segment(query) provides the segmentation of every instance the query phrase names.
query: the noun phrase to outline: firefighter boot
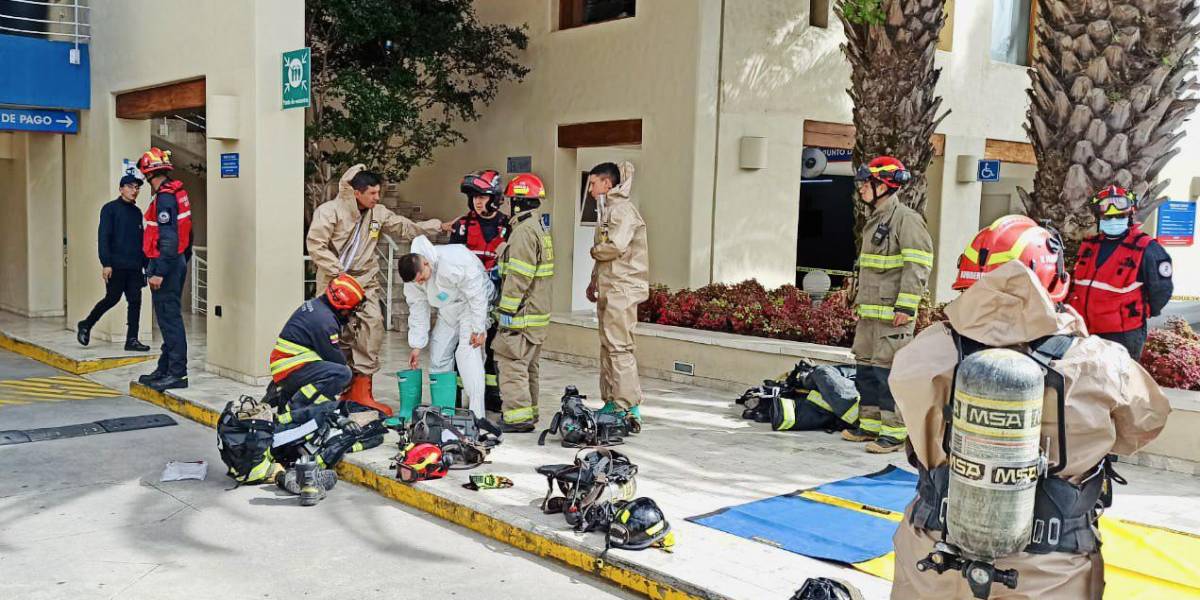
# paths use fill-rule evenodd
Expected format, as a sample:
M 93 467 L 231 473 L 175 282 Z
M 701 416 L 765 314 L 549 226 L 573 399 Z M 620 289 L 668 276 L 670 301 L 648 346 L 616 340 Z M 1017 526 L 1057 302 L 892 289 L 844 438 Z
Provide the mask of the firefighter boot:
M 372 384 L 372 376 L 368 375 L 355 373 L 349 388 L 340 399 L 370 410 L 374 410 L 390 418 L 394 413 L 391 408 L 373 399 Z M 349 407 L 350 412 L 354 412 L 357 407 Z
M 299 502 L 301 506 L 314 506 L 326 497 L 327 491 L 318 480 L 319 469 L 315 463 L 309 460 L 305 460 L 297 463 L 295 467 L 297 482 L 299 486 Z

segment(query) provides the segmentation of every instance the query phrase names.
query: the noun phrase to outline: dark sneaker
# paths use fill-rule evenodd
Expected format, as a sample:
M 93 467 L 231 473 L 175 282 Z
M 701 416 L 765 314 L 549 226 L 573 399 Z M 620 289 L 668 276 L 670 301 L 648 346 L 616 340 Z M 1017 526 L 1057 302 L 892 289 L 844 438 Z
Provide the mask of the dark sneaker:
M 164 378 L 166 374 L 157 370 L 150 373 L 140 376 L 137 381 L 140 384 L 148 386 L 155 381 Z
M 91 326 L 84 321 L 77 322 L 77 342 L 84 346 L 88 346 L 90 342 L 90 334 Z
M 870 442 L 877 439 L 879 435 L 861 428 L 842 430 L 841 435 L 844 440 L 852 442 Z
M 150 388 L 160 392 L 172 389 L 182 389 L 188 387 L 188 381 L 187 376 L 180 377 L 168 375 L 164 377 L 154 380 L 146 384 Z
M 536 421 L 525 421 L 527 422 L 513 423 L 501 422 L 499 427 L 502 433 L 533 433 L 536 429 Z
M 866 448 L 867 452 L 874 454 L 884 454 L 898 451 L 904 447 L 904 441 L 885 436 L 879 436 L 876 440 L 867 444 Z
M 142 343 L 136 339 L 130 339 L 126 341 L 124 348 L 127 351 L 146 352 L 151 349 L 149 346 Z

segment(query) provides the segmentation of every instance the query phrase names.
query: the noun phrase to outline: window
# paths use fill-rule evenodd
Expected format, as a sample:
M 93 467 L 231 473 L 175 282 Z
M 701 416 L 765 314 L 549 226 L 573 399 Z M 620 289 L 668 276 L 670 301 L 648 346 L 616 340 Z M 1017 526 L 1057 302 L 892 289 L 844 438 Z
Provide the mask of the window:
M 829 5 L 829 0 L 809 0 L 810 12 L 809 20 L 810 26 L 822 28 L 828 28 L 830 10 Z
M 990 55 L 993 60 L 1018 65 L 1029 66 L 1029 49 L 1031 14 L 1031 0 L 993 0 L 993 18 Z
M 559 29 L 567 29 L 635 16 L 636 0 L 559 0 Z

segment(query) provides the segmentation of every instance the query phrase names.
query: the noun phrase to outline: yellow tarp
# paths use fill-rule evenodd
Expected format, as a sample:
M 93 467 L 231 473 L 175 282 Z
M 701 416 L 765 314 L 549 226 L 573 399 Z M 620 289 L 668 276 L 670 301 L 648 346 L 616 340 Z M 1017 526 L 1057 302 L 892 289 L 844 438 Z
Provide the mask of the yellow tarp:
M 1200 536 L 1103 516 L 1100 523 L 1106 583 L 1105 598 L 1109 600 L 1153 600 L 1200 599 Z M 902 517 L 901 513 L 812 492 L 806 492 L 801 495 L 815 501 L 833 505 L 893 521 L 899 521 Z M 856 569 L 890 581 L 894 579 L 894 551 L 880 557 L 853 565 Z

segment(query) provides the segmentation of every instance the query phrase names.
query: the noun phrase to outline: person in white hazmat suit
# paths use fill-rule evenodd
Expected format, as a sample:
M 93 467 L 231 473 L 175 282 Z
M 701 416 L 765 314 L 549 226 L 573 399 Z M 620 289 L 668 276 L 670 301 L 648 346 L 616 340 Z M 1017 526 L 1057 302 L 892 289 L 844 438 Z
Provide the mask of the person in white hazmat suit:
M 464 245 L 454 244 L 435 247 L 424 235 L 414 238 L 411 246 L 412 252 L 399 259 L 399 272 L 404 283 L 404 294 L 409 307 L 409 324 L 410 367 L 418 368 L 420 352 L 428 345 L 430 349 L 430 373 L 453 372 L 455 364 L 471 409 L 477 418 L 485 418 L 484 345 L 489 324 L 489 302 L 493 294 L 493 286 L 477 256 Z M 431 307 L 438 310 L 437 322 L 430 331 Z

